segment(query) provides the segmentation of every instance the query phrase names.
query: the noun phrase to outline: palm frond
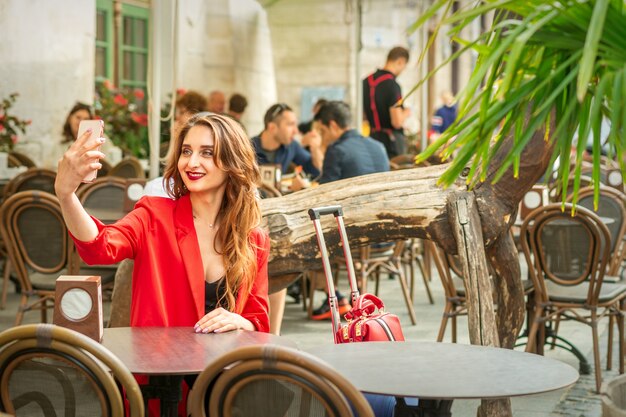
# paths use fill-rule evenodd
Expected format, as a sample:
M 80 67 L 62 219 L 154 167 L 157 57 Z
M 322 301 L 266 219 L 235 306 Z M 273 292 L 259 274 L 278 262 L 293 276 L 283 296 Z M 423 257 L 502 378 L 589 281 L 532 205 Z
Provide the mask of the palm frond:
M 468 183 L 472 186 L 486 179 L 487 168 L 500 148 L 503 136 L 513 135 L 513 145 L 494 176 L 497 181 L 512 165 L 515 176 L 519 169 L 521 152 L 536 131 L 549 125 L 551 114 L 555 115 L 555 127 L 547 139 L 555 144 L 550 166 L 559 160 L 558 176 L 563 182 L 562 186 L 565 191 L 573 171 L 573 191 L 575 200 L 579 189 L 583 155 L 588 137 L 592 138 L 594 156 L 592 176 L 593 183 L 598 186 L 600 178 L 600 150 L 603 144 L 600 135 L 603 119 L 611 122 L 611 130 L 607 140 L 611 154 L 617 158 L 626 177 L 624 154 L 626 147 L 626 59 L 626 3 L 622 0 L 530 0 L 522 2 L 513 0 L 485 0 L 450 14 L 452 0 L 438 0 L 410 29 L 415 30 L 442 12 L 437 27 L 452 26 L 446 35 L 459 41 L 464 51 L 470 48 L 478 54 L 475 67 L 464 89 L 458 94 L 459 114 L 457 121 L 417 158 L 422 161 L 438 151 L 445 157 L 455 156 L 452 164 L 439 181 L 445 185 L 452 184 L 468 164 L 469 170 Z M 482 15 L 496 15 L 491 30 L 472 39 L 464 38 L 461 31 Z

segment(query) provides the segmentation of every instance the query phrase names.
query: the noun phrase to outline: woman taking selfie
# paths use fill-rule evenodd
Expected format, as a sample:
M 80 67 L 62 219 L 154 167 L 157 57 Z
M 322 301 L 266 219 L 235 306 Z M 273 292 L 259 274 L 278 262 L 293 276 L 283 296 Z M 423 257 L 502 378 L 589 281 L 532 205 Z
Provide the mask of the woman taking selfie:
M 135 259 L 132 285 L 131 326 L 193 326 L 197 333 L 225 332 L 239 329 L 269 331 L 267 265 L 269 250 L 269 237 L 259 227 L 261 216 L 255 193 L 259 177 L 255 154 L 249 141 L 239 125 L 227 117 L 210 113 L 200 113 L 189 119 L 176 139 L 175 151 L 171 153 L 164 174 L 164 183 L 172 199 L 156 197 L 143 197 L 133 211 L 114 224 L 107 226 L 87 214 L 75 194 L 82 178 L 91 171 L 100 167 L 99 159 L 105 155 L 97 150 L 104 139 L 97 141 L 89 140 L 89 131 L 75 141 L 59 163 L 55 187 L 66 223 L 82 259 L 89 264 L 112 264 L 127 258 Z

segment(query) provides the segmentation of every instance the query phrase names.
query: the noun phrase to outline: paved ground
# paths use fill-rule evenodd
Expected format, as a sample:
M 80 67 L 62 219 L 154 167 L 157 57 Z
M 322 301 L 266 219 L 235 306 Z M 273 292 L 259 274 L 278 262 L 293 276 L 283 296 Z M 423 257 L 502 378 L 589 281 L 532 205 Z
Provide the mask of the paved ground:
M 593 393 L 594 387 L 593 375 L 582 376 L 578 383 L 570 388 L 540 395 L 512 399 L 514 415 L 518 417 L 545 417 L 549 416 L 588 417 L 602 416 L 599 396 Z M 420 276 L 417 285 L 414 304 L 418 319 L 416 327 L 411 325 L 401 294 L 398 281 L 389 279 L 385 275 L 381 282 L 381 298 L 386 302 L 388 309 L 398 315 L 401 319 L 405 336 L 409 340 L 435 341 L 437 335 L 444 303 L 443 292 L 435 271 L 431 285 L 435 301 L 434 305 L 429 305 Z M 301 304 L 295 304 L 289 296 L 281 335 L 289 337 L 298 343 L 299 347 L 305 349 L 322 344 L 332 343 L 331 326 L 330 321 L 317 322 L 308 320 Z M 591 330 L 585 325 L 574 323 L 563 323 L 559 333 L 576 344 L 591 362 Z M 13 325 L 19 297 L 11 285 L 7 308 L 0 311 L 0 331 Z M 457 417 L 474 417 L 479 401 L 457 400 L 453 406 L 453 415 Z M 578 369 L 578 364 L 575 358 L 567 352 L 558 349 L 546 352 L 546 356 L 564 361 Z M 459 323 L 459 343 L 468 343 L 466 318 L 460 318 Z M 600 330 L 603 345 L 601 353 L 604 360 L 606 349 L 606 323 Z M 25 322 L 38 322 L 39 313 L 26 313 Z M 603 371 L 604 379 L 610 379 L 617 375 L 616 371 Z M 338 283 L 341 289 L 347 288 L 346 279 L 341 277 Z M 323 294 L 319 291 L 316 295 L 315 306 L 323 300 Z M 450 341 L 449 328 L 445 340 Z M 614 358 L 614 369 L 617 365 L 617 358 Z

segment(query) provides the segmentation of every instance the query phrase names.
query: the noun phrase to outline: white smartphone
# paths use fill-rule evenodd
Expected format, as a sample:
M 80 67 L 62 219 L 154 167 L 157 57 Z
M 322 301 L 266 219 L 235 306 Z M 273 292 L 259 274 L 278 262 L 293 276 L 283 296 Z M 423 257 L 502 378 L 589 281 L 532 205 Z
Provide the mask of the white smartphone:
M 102 137 L 104 133 L 104 120 L 82 120 L 79 125 L 78 133 L 77 138 L 81 137 L 89 128 L 92 132 L 88 142 L 93 142 L 98 140 L 98 138 Z M 84 183 L 91 183 L 96 179 L 97 175 L 97 170 L 94 170 L 87 175 L 82 181 Z M 100 150 L 100 147 L 97 148 Z

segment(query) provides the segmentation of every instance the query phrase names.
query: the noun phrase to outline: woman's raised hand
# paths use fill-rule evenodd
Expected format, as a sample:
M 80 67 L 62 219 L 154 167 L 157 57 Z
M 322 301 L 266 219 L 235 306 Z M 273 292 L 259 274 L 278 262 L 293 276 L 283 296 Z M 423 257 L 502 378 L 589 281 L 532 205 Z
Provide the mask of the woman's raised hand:
M 98 159 L 106 157 L 103 153 L 98 150 L 100 146 L 104 143 L 105 138 L 99 138 L 94 141 L 89 140 L 93 131 L 89 129 L 79 137 L 68 149 L 58 163 L 58 168 L 55 183 L 55 192 L 60 199 L 66 196 L 74 193 L 84 178 L 88 176 L 90 172 L 100 169 L 102 166 Z

